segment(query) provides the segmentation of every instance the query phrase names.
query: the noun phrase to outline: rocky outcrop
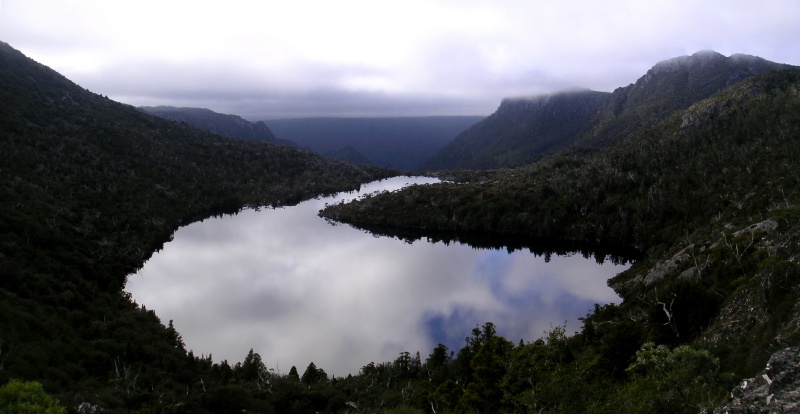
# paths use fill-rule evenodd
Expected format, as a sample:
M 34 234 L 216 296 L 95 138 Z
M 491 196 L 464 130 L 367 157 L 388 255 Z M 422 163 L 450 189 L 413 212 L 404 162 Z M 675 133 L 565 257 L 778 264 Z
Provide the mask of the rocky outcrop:
M 800 413 L 800 347 L 790 347 L 779 351 L 773 354 L 763 371 L 755 377 L 747 379 L 731 391 L 731 401 L 715 410 L 714 414 L 777 413 Z
M 703 268 L 709 265 L 708 261 L 698 260 L 695 244 L 691 244 L 676 253 L 672 256 L 656 263 L 645 273 L 626 279 L 617 278 L 610 281 L 609 286 L 621 295 L 637 287 L 648 287 L 667 277 L 682 279 L 695 279 L 701 276 Z M 756 233 L 770 233 L 777 229 L 779 224 L 774 220 L 768 219 L 750 225 L 734 232 L 733 237 L 738 237 L 744 234 L 752 234 L 754 238 Z M 728 241 L 719 238 L 711 247 L 713 248 Z M 698 252 L 707 260 L 708 253 L 701 247 Z M 761 242 L 753 239 L 752 243 Z

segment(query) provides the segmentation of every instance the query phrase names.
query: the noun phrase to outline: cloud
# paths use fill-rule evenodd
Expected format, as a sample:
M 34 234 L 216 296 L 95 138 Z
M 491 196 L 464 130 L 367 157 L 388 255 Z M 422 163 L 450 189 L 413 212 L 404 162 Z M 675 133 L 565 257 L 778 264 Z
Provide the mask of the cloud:
M 620 0 L 599 3 L 573 0 L 557 2 L 531 1 L 411 1 L 396 3 L 345 0 L 333 3 L 309 0 L 291 2 L 131 1 L 80 0 L 67 3 L 53 0 L 7 1 L 0 4 L 0 38 L 95 92 L 135 105 L 202 106 L 255 119 L 306 116 L 391 116 L 457 114 L 489 115 L 504 97 L 548 93 L 576 87 L 607 91 L 633 82 L 658 61 L 708 48 L 726 54 L 745 53 L 784 63 L 800 64 L 800 51 L 790 42 L 800 36 L 800 3 L 792 0 L 698 2 L 686 0 L 655 2 Z

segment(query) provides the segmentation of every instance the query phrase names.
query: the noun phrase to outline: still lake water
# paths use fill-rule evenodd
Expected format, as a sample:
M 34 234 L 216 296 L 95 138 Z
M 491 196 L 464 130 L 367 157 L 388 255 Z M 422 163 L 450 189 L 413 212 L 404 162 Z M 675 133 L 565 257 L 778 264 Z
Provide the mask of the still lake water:
M 311 361 L 331 375 L 344 376 L 371 362 L 393 361 L 401 351 L 419 352 L 423 361 L 439 342 L 458 352 L 473 327 L 490 321 L 495 324 L 498 334 L 513 342 L 533 340 L 566 321 L 568 333 L 579 330 L 581 318 L 597 303 L 619 302 L 619 298 L 606 284 L 606 280 L 629 266 L 598 262 L 579 254 L 552 257 L 549 261 L 526 250 L 476 249 L 459 243 L 431 243 L 423 239 L 410 243 L 388 237 L 378 237 L 347 225 L 333 225 L 316 215 L 323 205 L 385 189 L 392 191 L 410 183 L 432 183 L 436 179 L 399 177 L 363 186 L 361 191 L 307 201 L 295 206 L 276 209 L 246 210 L 231 216 L 206 220 L 178 229 L 173 240 L 151 258 L 140 272 L 129 276 L 126 289 L 139 304 L 155 311 L 165 324 L 171 319 L 189 349 L 199 356 L 211 354 L 215 362 L 226 360 L 232 364 L 242 361 L 251 348 L 260 355 L 267 367 L 286 374 L 293 365 L 302 373 Z

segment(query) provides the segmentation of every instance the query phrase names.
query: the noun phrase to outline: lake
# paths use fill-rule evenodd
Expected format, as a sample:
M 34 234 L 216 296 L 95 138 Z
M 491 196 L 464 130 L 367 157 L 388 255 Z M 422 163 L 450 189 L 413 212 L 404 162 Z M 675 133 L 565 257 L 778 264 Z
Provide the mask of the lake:
M 379 236 L 343 224 L 333 225 L 316 215 L 323 205 L 381 190 L 395 190 L 409 183 L 434 183 L 436 179 L 399 177 L 362 186 L 361 191 L 307 201 L 294 206 L 274 209 L 244 210 L 235 215 L 204 220 L 176 230 L 174 239 L 148 261 L 140 272 L 129 276 L 126 289 L 137 303 L 155 311 L 165 325 L 171 319 L 188 348 L 198 355 L 212 355 L 214 361 L 241 362 L 251 348 L 260 355 L 267 367 L 285 374 L 294 365 L 301 374 L 311 361 L 331 375 L 344 376 L 371 362 L 394 361 L 400 352 L 420 353 L 423 361 L 440 342 L 457 353 L 474 326 L 493 321 L 498 334 L 513 342 L 535 340 L 554 327 L 567 323 L 567 333 L 579 331 L 581 318 L 597 303 L 619 302 L 620 298 L 606 284 L 606 280 L 629 267 L 576 254 L 546 257 L 522 250 L 474 248 L 464 244 L 418 240 L 411 242 Z

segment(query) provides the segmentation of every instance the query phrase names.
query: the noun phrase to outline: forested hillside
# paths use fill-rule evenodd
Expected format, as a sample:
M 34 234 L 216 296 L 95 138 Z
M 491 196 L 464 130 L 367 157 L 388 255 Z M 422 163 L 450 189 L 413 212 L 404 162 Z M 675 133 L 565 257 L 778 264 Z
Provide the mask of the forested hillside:
M 211 358 L 201 360 L 185 353 L 178 333 L 161 323 L 153 312 L 137 306 L 122 290 L 127 275 L 139 269 L 147 258 L 162 246 L 179 226 L 214 215 L 234 213 L 245 206 L 286 205 L 321 194 L 356 188 L 362 183 L 390 175 L 387 170 L 332 162 L 308 151 L 270 144 L 224 138 L 150 115 L 87 91 L 1 42 L 0 47 L 0 291 L 0 385 L 14 378 L 39 381 L 71 408 L 85 402 L 111 410 L 174 406 L 176 395 L 183 395 L 203 378 L 207 390 L 224 395 L 225 390 L 214 391 L 212 384 L 222 384 L 211 371 Z M 213 401 L 201 402 L 198 395 L 182 402 L 188 412 L 196 412 L 192 405 L 213 407 Z
M 611 94 L 591 91 L 564 93 L 547 96 L 504 100 L 494 114 L 463 133 L 423 164 L 424 168 L 432 170 L 467 168 L 496 168 L 520 166 L 537 160 L 544 156 L 574 145 L 595 147 L 610 144 L 633 134 L 664 119 L 676 111 L 687 109 L 690 105 L 750 76 L 788 66 L 747 55 L 734 55 L 727 57 L 715 52 L 706 51 L 666 60 L 657 64 L 633 84 L 618 88 Z

